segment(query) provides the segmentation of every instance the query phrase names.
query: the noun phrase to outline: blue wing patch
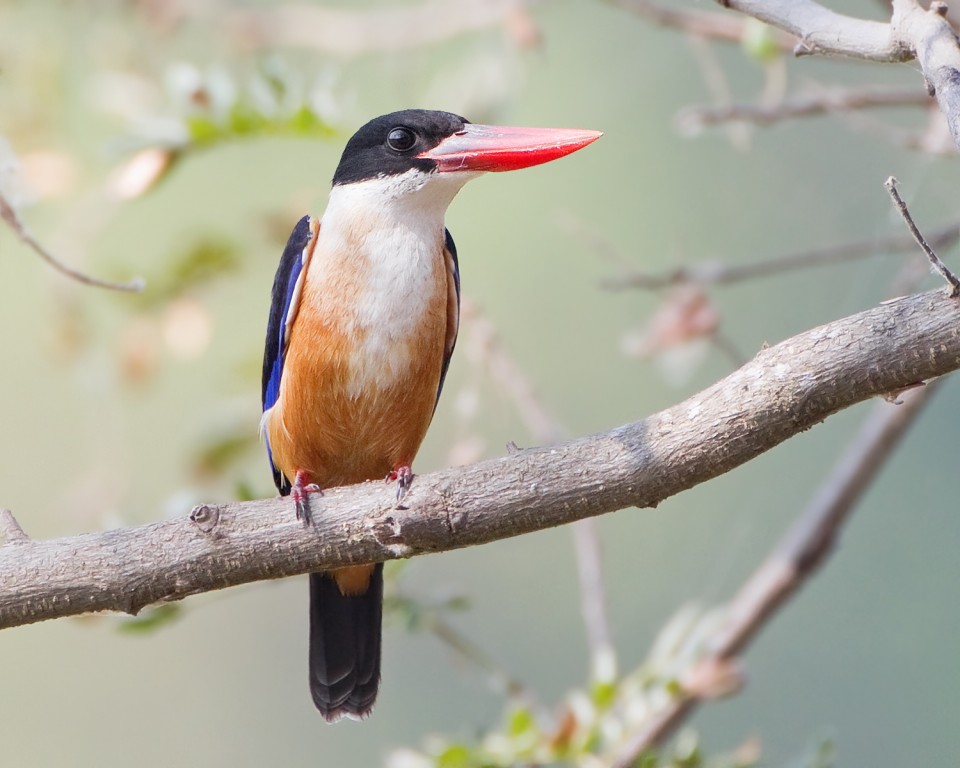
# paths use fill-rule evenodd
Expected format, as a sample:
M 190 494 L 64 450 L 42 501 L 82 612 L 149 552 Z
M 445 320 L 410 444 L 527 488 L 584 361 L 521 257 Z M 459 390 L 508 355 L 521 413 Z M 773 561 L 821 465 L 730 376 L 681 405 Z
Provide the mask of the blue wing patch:
M 281 257 L 272 288 L 272 298 L 268 322 L 262 373 L 262 403 L 264 412 L 272 408 L 278 399 L 290 327 L 297 313 L 306 267 L 312 254 L 320 222 L 305 215 L 295 227 Z M 268 440 L 267 449 L 276 484 L 281 493 L 289 492 L 289 482 L 279 471 L 273 463 Z

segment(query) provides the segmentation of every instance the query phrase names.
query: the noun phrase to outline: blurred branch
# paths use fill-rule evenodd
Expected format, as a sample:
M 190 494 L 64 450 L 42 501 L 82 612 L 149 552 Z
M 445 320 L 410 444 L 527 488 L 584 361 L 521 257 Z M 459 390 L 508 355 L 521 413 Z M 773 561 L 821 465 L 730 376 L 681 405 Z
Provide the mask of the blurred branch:
M 248 48 L 267 48 L 300 47 L 322 52 L 350 56 L 371 52 L 410 50 L 504 23 L 512 14 L 522 12 L 526 3 L 521 0 L 435 0 L 402 8 L 367 9 L 363 10 L 324 7 L 317 5 L 285 5 L 277 8 L 247 9 L 228 13 L 225 20 L 227 29 L 234 42 Z
M 504 394 L 513 404 L 521 420 L 534 440 L 541 444 L 557 442 L 565 436 L 566 431 L 538 396 L 531 381 L 501 343 L 495 327 L 487 315 L 469 298 L 463 297 L 461 304 L 461 326 L 470 330 L 468 353 L 478 369 L 486 371 Z M 592 661 L 592 672 L 595 678 L 605 680 L 612 678 L 617 666 L 607 610 L 607 599 L 602 564 L 602 550 L 595 520 L 587 518 L 575 523 L 572 528 L 579 578 L 581 607 Z
M 566 431 L 545 405 L 538 395 L 533 384 L 513 358 L 504 349 L 494 325 L 487 315 L 468 297 L 463 297 L 461 304 L 461 327 L 468 331 L 470 341 L 467 352 L 473 363 L 488 376 L 500 389 L 504 397 L 513 404 L 522 423 L 533 439 L 540 443 L 552 443 L 563 439 Z
M 691 107 L 683 110 L 677 117 L 677 124 L 682 133 L 689 135 L 695 134 L 707 126 L 736 121 L 767 125 L 785 120 L 828 113 L 888 107 L 923 106 L 931 102 L 929 95 L 915 90 L 897 90 L 858 89 L 854 90 L 831 91 L 811 96 L 793 98 L 774 104 L 731 104 L 709 107 Z
M 437 615 L 424 619 L 426 628 L 456 652 L 485 672 L 489 679 L 497 688 L 508 696 L 522 701 L 528 706 L 537 706 L 536 698 L 527 686 L 503 667 L 471 640 Z
M 746 30 L 746 24 L 744 20 L 722 12 L 681 9 L 645 0 L 613 0 L 614 4 L 658 25 L 678 29 L 700 38 L 719 40 L 737 44 L 743 42 Z M 778 31 L 774 37 L 774 44 L 783 52 L 793 51 L 795 41 L 793 37 Z
M 135 613 L 147 605 L 249 582 L 478 545 L 633 506 L 652 507 L 675 494 L 727 472 L 845 408 L 872 397 L 899 391 L 960 368 L 960 304 L 940 290 L 898 299 L 811 330 L 763 350 L 743 367 L 688 400 L 643 420 L 605 432 L 468 466 L 418 476 L 401 509 L 394 506 L 394 489 L 378 482 L 331 490 L 310 502 L 324 508 L 310 528 L 300 525 L 287 498 L 197 506 L 189 516 L 146 525 L 47 541 L 30 541 L 0 547 L 0 628 L 94 611 L 111 610 Z
M 39 243 L 27 229 L 14 208 L 4 196 L 0 193 L 0 216 L 10 227 L 23 243 L 30 248 L 50 265 L 63 274 L 83 284 L 125 292 L 141 292 L 144 287 L 144 281 L 140 278 L 136 278 L 128 282 L 119 282 L 109 281 L 94 277 L 73 269 L 62 262 Z
M 804 251 L 777 258 L 745 264 L 728 264 L 709 262 L 680 267 L 660 274 L 636 271 L 603 280 L 601 284 L 603 288 L 613 291 L 632 289 L 659 290 L 676 285 L 691 283 L 701 285 L 730 283 L 769 276 L 800 269 L 869 257 L 878 253 L 906 251 L 914 247 L 915 241 L 910 235 L 889 235 L 884 237 L 874 238 Z M 928 240 L 933 246 L 941 249 L 949 247 L 960 238 L 960 222 L 952 222 L 930 234 Z
M 736 667 L 736 659 L 783 605 L 802 587 L 831 554 L 841 528 L 867 488 L 880 471 L 924 406 L 940 387 L 941 380 L 903 393 L 898 408 L 886 403 L 877 403 L 863 426 L 809 505 L 771 554 L 740 589 L 726 611 L 727 619 L 709 644 L 710 650 L 689 675 L 690 680 L 713 679 Z M 663 710 L 627 739 L 611 764 L 612 768 L 631 768 L 639 755 L 663 743 L 709 695 L 701 694 L 696 686 L 687 684 Z
M 596 519 L 591 517 L 576 521 L 572 528 L 580 590 L 580 605 L 590 651 L 592 680 L 610 683 L 616 676 L 617 661 L 608 612 L 607 593 L 603 570 L 602 550 Z

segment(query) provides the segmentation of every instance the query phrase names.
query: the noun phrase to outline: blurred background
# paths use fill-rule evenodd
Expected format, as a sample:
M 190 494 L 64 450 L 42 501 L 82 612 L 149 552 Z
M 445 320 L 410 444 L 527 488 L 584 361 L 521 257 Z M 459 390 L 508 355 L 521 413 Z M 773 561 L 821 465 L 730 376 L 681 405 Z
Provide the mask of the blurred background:
M 670 406 L 726 374 L 762 346 L 894 296 L 906 264 L 926 270 L 920 252 L 888 253 L 719 286 L 651 291 L 624 289 L 628 273 L 665 274 L 687 263 L 745 264 L 839 243 L 903 234 L 882 184 L 893 173 L 922 229 L 956 222 L 957 167 L 915 64 L 881 66 L 779 55 L 775 35 L 748 23 L 738 44 L 711 41 L 654 23 L 645 3 L 495 0 L 307 3 L 0 1 L 0 189 L 38 240 L 69 265 L 112 280 L 143 276 L 147 289 L 137 296 L 82 286 L 46 266 L 7 228 L 0 229 L 1 418 L 0 500 L 35 538 L 59 537 L 185 515 L 195 503 L 275 494 L 258 436 L 260 363 L 272 277 L 283 243 L 301 214 L 320 214 L 343 143 L 369 117 L 412 106 L 456 111 L 477 122 L 601 129 L 604 139 L 560 163 L 474 182 L 453 203 L 446 221 L 458 244 L 467 312 L 443 398 L 415 469 L 421 472 L 504 454 L 506 442 L 537 443 L 490 357 L 513 358 L 543 408 L 568 437 L 604 430 Z M 105 616 L 58 621 L 0 632 L 0 755 L 5 766 L 254 765 L 484 765 L 471 750 L 524 727 L 484 663 L 518 679 L 556 719 L 593 685 L 570 530 L 558 529 L 473 549 L 420 558 L 392 570 L 381 698 L 369 721 L 326 726 L 311 706 L 306 683 L 306 578 L 256 584 L 202 596 L 138 620 Z M 747 764 L 758 750 L 764 765 L 947 765 L 960 753 L 960 601 L 960 517 L 952 484 L 960 387 L 952 380 L 929 406 L 853 518 L 833 559 L 748 651 L 744 691 L 700 709 L 682 738 L 719 764 Z M 798 515 L 870 409 L 866 405 L 844 412 L 738 470 L 648 510 L 625 510 L 598 520 L 619 681 L 641 667 L 662 627 L 726 602 Z M 726 121 L 711 126 L 690 109 L 817 98 L 838 89 L 911 93 L 913 106 L 803 117 L 762 126 Z M 883 20 L 883 3 L 833 2 L 835 10 Z M 712 2 L 671 6 L 713 12 Z

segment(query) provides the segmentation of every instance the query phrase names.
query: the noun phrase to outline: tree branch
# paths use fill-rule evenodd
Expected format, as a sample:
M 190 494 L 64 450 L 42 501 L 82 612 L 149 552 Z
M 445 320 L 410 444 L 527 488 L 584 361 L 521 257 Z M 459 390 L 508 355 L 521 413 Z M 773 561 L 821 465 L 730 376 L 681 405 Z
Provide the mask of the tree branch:
M 940 290 L 902 298 L 801 334 L 761 351 L 742 368 L 682 403 L 639 422 L 553 446 L 529 449 L 476 465 L 419 476 L 405 500 L 410 508 L 394 508 L 392 489 L 379 482 L 329 490 L 323 497 L 313 497 L 315 526 L 303 529 L 286 498 L 195 507 L 189 518 L 47 541 L 25 541 L 0 547 L 0 628 L 93 611 L 111 610 L 135 613 L 147 604 L 249 582 L 487 543 L 631 506 L 650 507 L 683 490 L 723 474 L 841 410 L 870 397 L 902 389 L 960 368 L 960 304 Z
M 694 9 L 676 8 L 670 4 L 650 2 L 652 0 L 611 0 L 612 3 L 661 26 L 674 28 L 698 37 L 741 45 L 746 32 L 746 21 L 721 12 L 711 12 Z M 794 37 L 777 31 L 773 36 L 773 43 L 784 52 L 791 52 L 794 47 Z
M 914 0 L 893 0 L 894 10 L 892 24 L 894 36 L 902 45 L 910 50 L 921 67 L 930 95 L 935 96 L 946 119 L 949 130 L 955 144 L 960 148 L 960 42 L 947 17 L 947 5 L 942 2 L 931 2 L 929 10 L 925 10 Z
M 717 0 L 721 5 L 744 13 L 797 36 L 801 41 L 795 50 L 796 55 L 821 54 L 840 55 L 880 62 L 902 62 L 915 59 L 921 68 L 930 94 L 936 97 L 956 146 L 960 149 L 960 42 L 946 16 L 947 6 L 942 2 L 932 2 L 929 9 L 923 9 L 916 0 L 893 0 L 893 14 L 889 24 L 858 19 L 833 12 L 813 0 Z
M 957 297 L 960 293 L 960 279 L 946 266 L 923 236 L 913 219 L 905 202 L 900 195 L 897 187 L 898 181 L 892 176 L 886 180 L 884 185 L 912 236 L 918 245 L 928 258 L 932 268 L 946 281 L 951 288 L 951 297 Z
M 355 9 L 347 7 L 335 8 L 304 4 L 287 4 L 274 8 L 233 10 L 225 15 L 218 12 L 231 39 L 249 49 L 301 48 L 346 56 L 354 56 L 373 51 L 402 51 L 414 49 L 503 23 L 511 14 L 520 12 L 524 6 L 514 0 L 428 0 L 419 4 L 396 8 Z
M 790 33 L 801 40 L 794 52 L 798 55 L 820 54 L 846 56 L 880 62 L 902 62 L 913 58 L 911 51 L 892 35 L 890 25 L 838 14 L 812 0 L 717 0 L 720 5 L 743 13 Z
M 875 89 L 847 89 L 843 90 L 832 90 L 810 95 L 803 95 L 771 104 L 727 104 L 719 106 L 697 106 L 686 108 L 678 115 L 676 122 L 681 133 L 688 136 L 696 134 L 708 126 L 735 121 L 741 121 L 759 125 L 767 125 L 796 118 L 840 112 L 859 111 L 870 108 L 907 107 L 925 106 L 931 104 L 929 95 L 914 89 L 879 90 Z
M 145 286 L 144 280 L 138 277 L 126 282 L 111 281 L 97 278 L 70 267 L 56 257 L 39 242 L 28 230 L 18 215 L 14 205 L 0 192 L 0 220 L 6 222 L 23 243 L 54 268 L 71 279 L 86 285 L 124 292 L 142 292 Z
M 857 241 L 835 244 L 753 262 L 729 264 L 721 262 L 705 262 L 683 265 L 663 273 L 652 273 L 635 269 L 618 276 L 603 278 L 600 286 L 606 290 L 615 291 L 632 289 L 661 290 L 672 286 L 692 283 L 698 285 L 726 284 L 762 278 L 787 272 L 821 266 L 832 266 L 842 261 L 848 261 L 871 257 L 883 253 L 906 251 L 911 250 L 917 241 L 911 234 L 892 234 Z M 960 222 L 953 221 L 929 234 L 926 238 L 932 246 L 941 250 L 951 247 L 960 236 Z M 595 247 L 607 246 L 606 242 L 597 243 L 593 236 Z

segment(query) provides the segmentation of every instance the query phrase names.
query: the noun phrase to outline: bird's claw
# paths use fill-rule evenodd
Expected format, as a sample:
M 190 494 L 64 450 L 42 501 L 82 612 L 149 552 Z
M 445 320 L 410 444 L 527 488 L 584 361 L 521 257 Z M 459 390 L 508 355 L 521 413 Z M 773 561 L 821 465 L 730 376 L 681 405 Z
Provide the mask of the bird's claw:
M 397 482 L 396 499 L 398 505 L 405 496 L 411 485 L 414 475 L 409 465 L 403 465 L 391 471 L 387 476 L 386 481 L 389 482 L 393 481 Z
M 302 521 L 305 527 L 310 525 L 312 521 L 307 495 L 311 493 L 318 493 L 323 496 L 322 488 L 317 484 L 308 481 L 308 475 L 306 471 L 301 470 L 296 473 L 295 481 L 292 486 L 290 494 L 295 503 L 296 515 L 297 520 Z

